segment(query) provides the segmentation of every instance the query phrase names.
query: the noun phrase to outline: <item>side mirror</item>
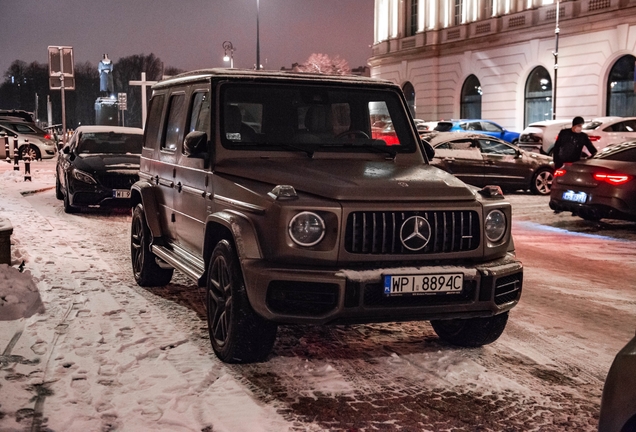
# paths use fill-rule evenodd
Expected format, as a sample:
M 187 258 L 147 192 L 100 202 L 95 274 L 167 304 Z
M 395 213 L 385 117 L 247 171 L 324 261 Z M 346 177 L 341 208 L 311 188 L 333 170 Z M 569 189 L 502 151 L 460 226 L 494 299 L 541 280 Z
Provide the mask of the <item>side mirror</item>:
M 70 148 L 69 146 L 65 146 L 64 148 L 63 146 L 62 152 L 65 154 L 69 154 L 70 152 Z
M 187 134 L 184 141 L 184 152 L 187 157 L 194 157 L 198 156 L 202 153 L 205 153 L 208 139 L 205 132 L 198 131 L 194 131 Z

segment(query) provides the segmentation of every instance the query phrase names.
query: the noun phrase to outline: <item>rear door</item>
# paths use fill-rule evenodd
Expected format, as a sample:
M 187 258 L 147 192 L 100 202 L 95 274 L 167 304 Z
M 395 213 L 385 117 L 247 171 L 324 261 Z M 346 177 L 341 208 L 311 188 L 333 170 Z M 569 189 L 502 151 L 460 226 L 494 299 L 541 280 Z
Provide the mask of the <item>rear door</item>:
M 484 183 L 484 163 L 482 155 L 475 141 L 469 138 L 461 138 L 443 143 L 435 147 L 435 156 L 433 159 L 432 164 L 441 168 L 457 177 L 466 183 L 477 186 L 482 186 Z
M 484 178 L 485 184 L 490 184 L 509 187 L 529 184 L 530 177 L 532 173 L 530 168 L 523 160 L 516 148 L 500 140 L 481 138 L 477 140 L 483 156 L 484 164 Z

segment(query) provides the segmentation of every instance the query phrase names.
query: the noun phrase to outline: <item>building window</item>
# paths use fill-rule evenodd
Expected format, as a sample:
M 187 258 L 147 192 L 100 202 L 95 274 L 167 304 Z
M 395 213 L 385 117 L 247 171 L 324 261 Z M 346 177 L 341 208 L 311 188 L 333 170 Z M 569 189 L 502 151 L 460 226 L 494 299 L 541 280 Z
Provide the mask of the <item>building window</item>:
M 415 116 L 416 100 L 414 87 L 410 82 L 406 82 L 403 86 L 403 92 L 407 101 L 410 113 L 414 118 Z
M 611 70 L 608 78 L 607 87 L 607 107 L 606 111 L 608 116 L 636 116 L 636 99 L 634 90 L 636 85 L 635 78 L 635 66 L 636 58 L 632 55 L 626 55 L 617 60 Z
M 460 116 L 464 119 L 481 119 L 482 88 L 479 81 L 475 75 L 470 75 L 465 81 L 462 87 L 461 96 Z
M 453 24 L 456 25 L 461 25 L 463 21 L 462 19 L 463 7 L 463 0 L 454 0 L 454 17 Z
M 418 0 L 410 0 L 409 17 L 408 21 L 407 36 L 411 36 L 416 34 L 418 30 Z
M 482 12 L 483 16 L 480 18 L 484 19 L 488 19 L 492 17 L 493 15 L 493 0 L 482 0 L 481 4 L 482 6 Z
M 552 86 L 550 74 L 544 67 L 538 66 L 532 70 L 526 82 L 525 95 L 525 121 L 524 126 L 534 122 L 552 119 Z

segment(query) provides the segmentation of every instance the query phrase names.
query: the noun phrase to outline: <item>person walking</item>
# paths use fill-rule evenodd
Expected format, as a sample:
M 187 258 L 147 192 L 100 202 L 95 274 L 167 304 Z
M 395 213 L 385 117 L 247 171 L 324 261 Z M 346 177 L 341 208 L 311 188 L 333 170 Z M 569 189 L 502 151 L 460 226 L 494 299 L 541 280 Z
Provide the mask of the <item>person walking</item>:
M 560 132 L 553 148 L 553 157 L 555 169 L 560 168 L 565 163 L 571 163 L 580 160 L 583 147 L 587 149 L 592 156 L 596 154 L 597 150 L 591 142 L 587 134 L 581 131 L 584 121 L 583 117 L 577 116 L 573 119 L 571 129 L 565 129 Z

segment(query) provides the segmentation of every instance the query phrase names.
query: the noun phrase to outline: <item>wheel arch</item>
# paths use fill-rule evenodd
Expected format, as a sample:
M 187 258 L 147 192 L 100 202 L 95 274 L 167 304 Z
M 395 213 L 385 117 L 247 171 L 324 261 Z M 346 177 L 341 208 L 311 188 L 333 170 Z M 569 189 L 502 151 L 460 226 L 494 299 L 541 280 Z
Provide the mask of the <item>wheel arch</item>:
M 159 210 L 154 187 L 150 184 L 146 182 L 136 182 L 131 188 L 131 208 L 134 209 L 139 204 L 143 205 L 146 222 L 151 232 L 153 238 L 158 238 L 162 237 L 162 232 L 159 220 Z M 149 215 L 153 215 L 155 217 L 150 217 Z
M 233 242 L 240 261 L 247 259 L 262 259 L 263 255 L 258 240 L 255 228 L 251 220 L 246 216 L 239 212 L 229 210 L 225 210 L 209 215 L 206 221 L 203 256 L 204 261 L 207 262 L 211 256 L 215 246 L 220 240 L 225 239 Z

